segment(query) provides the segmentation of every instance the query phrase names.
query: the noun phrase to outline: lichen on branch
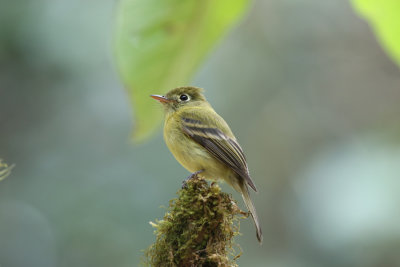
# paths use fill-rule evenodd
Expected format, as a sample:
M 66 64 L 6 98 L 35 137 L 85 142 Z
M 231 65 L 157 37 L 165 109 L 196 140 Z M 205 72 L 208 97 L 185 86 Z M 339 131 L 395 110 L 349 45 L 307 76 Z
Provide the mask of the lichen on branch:
M 244 218 L 247 214 L 239 209 L 236 202 L 229 194 L 222 192 L 219 186 L 215 183 L 209 184 L 204 180 L 196 176 L 188 181 L 185 187 L 178 191 L 178 198 L 172 199 L 163 220 L 149 223 L 155 228 L 156 241 L 145 252 L 145 258 L 144 265 L 156 267 L 163 266 L 167 267 L 178 266 L 237 266 L 235 260 L 240 256 L 241 252 L 240 247 L 233 242 L 233 237 L 239 234 L 239 219 Z M 235 246 L 239 252 L 235 252 Z

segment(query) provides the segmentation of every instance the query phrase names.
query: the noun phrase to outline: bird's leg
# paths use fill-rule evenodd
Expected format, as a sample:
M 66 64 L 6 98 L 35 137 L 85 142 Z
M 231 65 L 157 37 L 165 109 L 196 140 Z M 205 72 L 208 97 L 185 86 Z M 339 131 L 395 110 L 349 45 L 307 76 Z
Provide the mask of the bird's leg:
M 182 181 L 182 188 L 186 188 L 187 187 L 187 183 L 190 179 L 194 178 L 200 173 L 204 172 L 203 168 L 202 170 L 197 171 L 188 176 L 187 178 Z

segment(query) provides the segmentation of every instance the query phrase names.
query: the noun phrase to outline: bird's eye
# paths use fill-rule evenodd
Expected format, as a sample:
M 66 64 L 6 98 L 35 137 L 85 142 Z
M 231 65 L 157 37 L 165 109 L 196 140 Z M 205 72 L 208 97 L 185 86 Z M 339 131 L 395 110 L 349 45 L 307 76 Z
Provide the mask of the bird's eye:
M 182 101 L 186 101 L 190 98 L 185 94 L 182 94 L 181 96 L 180 94 L 180 100 Z

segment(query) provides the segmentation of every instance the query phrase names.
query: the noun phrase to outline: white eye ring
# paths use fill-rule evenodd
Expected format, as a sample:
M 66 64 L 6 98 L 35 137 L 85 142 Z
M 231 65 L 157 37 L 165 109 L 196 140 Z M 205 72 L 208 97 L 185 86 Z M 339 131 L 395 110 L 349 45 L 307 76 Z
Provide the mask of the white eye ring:
M 181 101 L 186 101 L 190 100 L 190 97 L 188 95 L 184 94 L 182 94 L 182 96 L 181 94 L 179 98 L 180 100 Z

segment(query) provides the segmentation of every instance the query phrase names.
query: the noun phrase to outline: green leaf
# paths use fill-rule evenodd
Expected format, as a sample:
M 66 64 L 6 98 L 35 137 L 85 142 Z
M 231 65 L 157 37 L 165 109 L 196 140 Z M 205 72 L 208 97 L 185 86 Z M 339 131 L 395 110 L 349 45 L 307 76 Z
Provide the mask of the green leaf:
M 134 140 L 141 141 L 147 137 L 157 129 L 162 118 L 162 110 L 159 104 L 149 97 L 150 94 L 162 94 L 173 88 L 188 84 L 194 72 L 211 48 L 227 29 L 240 17 L 248 3 L 248 0 L 184 0 L 120 0 L 117 10 L 117 24 L 115 40 L 116 57 L 118 68 L 134 108 L 135 121 Z
M 386 51 L 391 57 L 395 61 L 400 65 L 400 0 L 353 0 L 353 4 L 356 10 L 366 19 L 367 19 L 372 26 L 378 39 Z

